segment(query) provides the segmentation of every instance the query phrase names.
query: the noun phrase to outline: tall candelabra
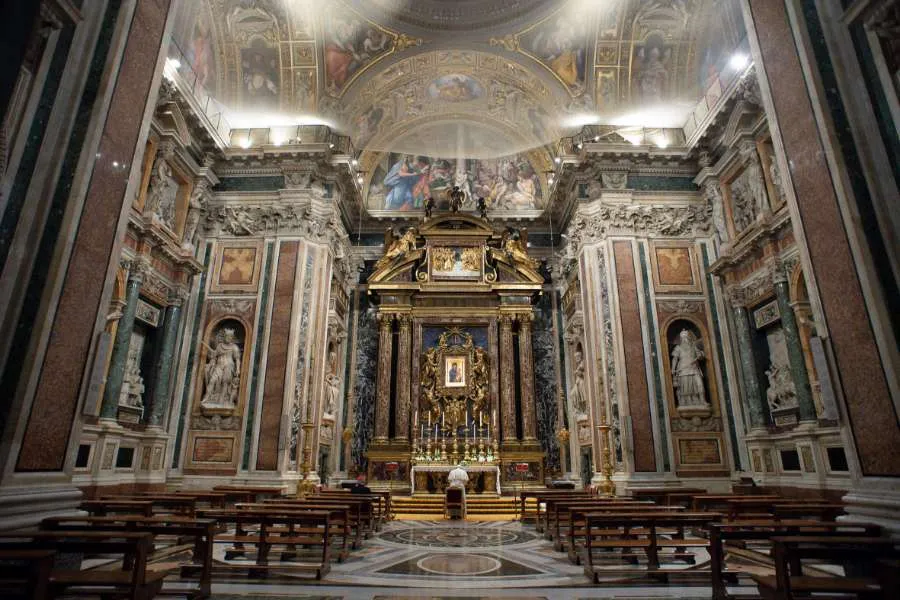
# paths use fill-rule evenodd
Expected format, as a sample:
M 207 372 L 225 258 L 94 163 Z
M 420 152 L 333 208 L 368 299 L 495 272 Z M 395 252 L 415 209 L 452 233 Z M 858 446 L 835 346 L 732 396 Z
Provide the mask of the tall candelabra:
M 301 478 L 297 485 L 297 497 L 304 499 L 315 492 L 315 486 L 309 479 L 309 474 L 311 470 L 311 456 L 312 450 L 311 446 L 312 438 L 312 432 L 314 425 L 311 421 L 307 421 L 302 424 L 302 428 L 304 433 L 304 442 L 302 450 Z
M 601 471 L 605 479 L 602 483 L 600 489 L 602 495 L 610 497 L 615 496 L 615 485 L 612 479 L 613 468 L 611 456 L 611 451 L 610 426 L 607 421 L 605 413 L 601 412 L 600 419 L 600 423 L 597 427 L 601 443 Z

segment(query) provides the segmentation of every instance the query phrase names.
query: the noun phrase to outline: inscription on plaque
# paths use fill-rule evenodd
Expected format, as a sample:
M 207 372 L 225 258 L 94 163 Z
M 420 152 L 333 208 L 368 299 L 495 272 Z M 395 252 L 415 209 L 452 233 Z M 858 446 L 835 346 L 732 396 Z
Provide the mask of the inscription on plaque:
M 202 437 L 195 438 L 192 456 L 194 462 L 230 463 L 232 459 L 232 453 L 234 440 L 230 438 Z
M 708 439 L 685 439 L 679 440 L 680 460 L 681 464 L 688 465 L 708 465 L 721 463 L 721 458 L 719 448 L 719 443 L 717 439 L 712 438 Z

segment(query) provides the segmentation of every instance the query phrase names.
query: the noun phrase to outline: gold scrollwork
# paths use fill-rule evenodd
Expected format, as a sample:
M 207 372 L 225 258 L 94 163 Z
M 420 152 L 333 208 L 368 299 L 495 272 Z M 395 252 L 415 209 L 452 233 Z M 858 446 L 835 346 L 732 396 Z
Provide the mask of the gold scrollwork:
M 446 426 L 454 427 L 465 424 L 465 411 L 470 408 L 474 413 L 485 410 L 487 405 L 488 381 L 487 355 L 484 349 L 475 346 L 472 336 L 458 328 L 451 328 L 440 336 L 437 346 L 430 348 L 424 352 L 420 378 L 420 406 L 423 411 L 430 412 L 435 420 L 443 414 Z

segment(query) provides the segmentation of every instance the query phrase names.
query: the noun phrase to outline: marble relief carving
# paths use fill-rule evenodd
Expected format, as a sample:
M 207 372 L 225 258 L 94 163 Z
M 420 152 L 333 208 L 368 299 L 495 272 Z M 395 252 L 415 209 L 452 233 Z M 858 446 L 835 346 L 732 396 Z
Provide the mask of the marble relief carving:
M 708 206 L 695 205 L 679 206 L 639 205 L 635 204 L 623 205 L 602 202 L 598 212 L 591 215 L 579 213 L 574 217 L 567 234 L 576 251 L 584 244 L 602 241 L 608 234 L 623 233 L 669 236 L 686 236 L 693 235 L 703 237 L 711 231 L 711 211 Z
M 225 326 L 218 329 L 214 335 L 214 345 L 209 347 L 206 363 L 203 370 L 204 376 L 204 392 L 200 407 L 210 409 L 226 409 L 233 410 L 237 405 L 241 376 L 242 355 L 243 349 L 239 339 L 237 329 Z
M 133 331 L 131 336 L 126 366 L 118 404 L 135 408 L 143 408 L 143 393 L 145 389 L 144 382 L 140 369 L 140 363 L 143 352 L 144 336 L 137 331 Z
M 554 315 L 550 295 L 546 293 L 541 296 L 536 308 L 532 339 L 534 370 L 534 398 L 539 439 L 545 454 L 545 467 L 550 474 L 561 470 L 559 442 L 556 435 L 558 411 L 557 406 L 558 391 L 557 382 L 557 366 L 553 322 Z
M 600 307 L 602 319 L 603 335 L 603 342 L 607 358 L 605 378 L 610 408 L 610 422 L 615 448 L 616 469 L 620 471 L 623 467 L 623 452 L 620 415 L 617 397 L 615 361 L 611 357 L 615 356 L 614 351 L 609 290 L 609 285 L 606 270 L 606 256 L 603 249 L 597 249 L 598 261 L 598 284 L 601 300 Z M 602 399 L 604 390 L 603 387 L 597 391 Z

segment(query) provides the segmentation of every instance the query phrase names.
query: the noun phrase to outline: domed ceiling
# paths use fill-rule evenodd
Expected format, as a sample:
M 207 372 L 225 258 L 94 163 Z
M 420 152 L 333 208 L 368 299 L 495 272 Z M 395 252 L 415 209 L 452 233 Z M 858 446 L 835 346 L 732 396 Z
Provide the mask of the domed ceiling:
M 455 180 L 488 199 L 495 210 L 540 211 L 555 142 L 589 124 L 654 127 L 680 127 L 701 96 L 735 75 L 728 60 L 745 39 L 738 0 L 196 0 L 184 3 L 172 36 L 202 87 L 226 108 L 232 128 L 324 122 L 349 135 L 360 156 L 370 212 L 401 211 L 419 206 L 425 197 Z

